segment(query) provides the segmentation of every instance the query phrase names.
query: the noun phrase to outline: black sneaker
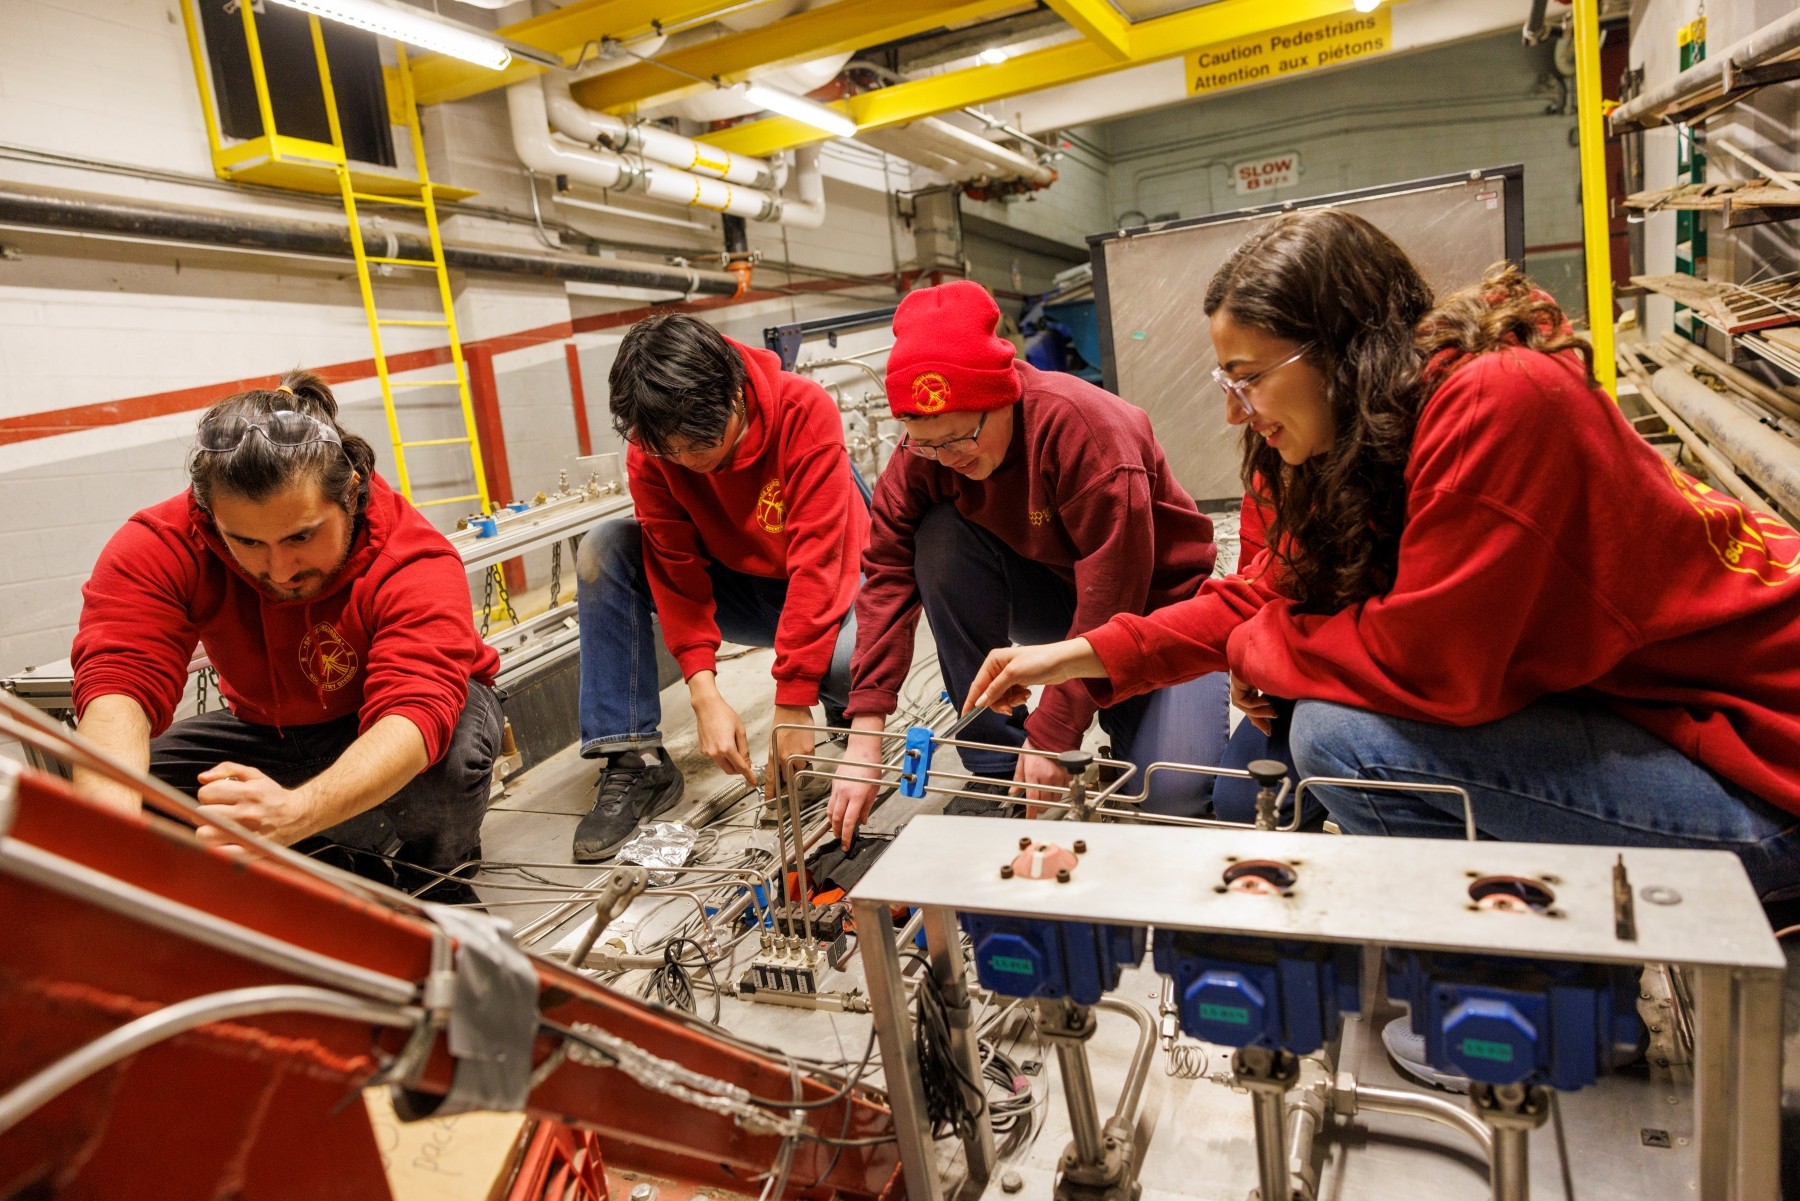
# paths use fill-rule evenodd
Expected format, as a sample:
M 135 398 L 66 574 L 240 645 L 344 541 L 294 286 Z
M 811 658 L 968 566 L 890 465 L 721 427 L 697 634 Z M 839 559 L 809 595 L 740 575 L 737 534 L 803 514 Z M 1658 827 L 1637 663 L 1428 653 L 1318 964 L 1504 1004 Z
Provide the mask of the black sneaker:
M 1014 785 L 1011 781 L 994 780 L 990 782 L 964 783 L 959 790 L 963 795 L 952 798 L 943 811 L 945 815 L 988 817 L 1001 817 L 1020 816 L 1023 811 L 1021 807 L 1007 800 L 985 800 L 988 795 L 1009 799 Z
M 592 810 L 579 824 L 573 840 L 573 857 L 576 862 L 595 862 L 612 856 L 634 835 L 641 821 L 664 813 L 680 801 L 685 787 L 681 773 L 658 755 L 649 763 L 642 752 L 628 751 L 612 755 L 599 774 Z

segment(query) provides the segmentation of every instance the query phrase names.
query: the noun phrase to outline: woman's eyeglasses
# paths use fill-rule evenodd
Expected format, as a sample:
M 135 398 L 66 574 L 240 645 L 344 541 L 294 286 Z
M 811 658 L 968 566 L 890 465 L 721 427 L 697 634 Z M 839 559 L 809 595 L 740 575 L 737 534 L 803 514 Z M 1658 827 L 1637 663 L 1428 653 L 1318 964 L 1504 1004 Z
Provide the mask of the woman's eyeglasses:
M 1226 395 L 1234 401 L 1246 417 L 1256 415 L 1250 399 L 1250 389 L 1255 384 L 1272 373 L 1303 358 L 1311 348 L 1309 344 L 1282 361 L 1253 374 L 1240 378 L 1234 378 L 1224 372 L 1223 368 L 1215 367 L 1211 372 L 1211 377 Z

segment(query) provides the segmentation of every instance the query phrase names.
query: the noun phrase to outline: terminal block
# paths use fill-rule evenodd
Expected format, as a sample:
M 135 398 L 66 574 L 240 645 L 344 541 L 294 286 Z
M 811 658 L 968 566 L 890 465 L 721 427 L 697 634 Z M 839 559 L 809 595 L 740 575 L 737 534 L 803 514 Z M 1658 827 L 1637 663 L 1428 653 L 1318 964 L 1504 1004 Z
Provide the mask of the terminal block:
M 1436 1068 L 1491 1085 L 1541 1084 L 1565 1091 L 1588 1086 L 1615 1063 L 1636 1057 L 1646 1035 L 1636 1009 L 1639 968 L 1415 951 L 1390 951 L 1387 956 L 1389 997 L 1410 1005 L 1412 1030 L 1424 1038 L 1427 1060 Z
M 1067 921 L 963 913 L 961 923 L 971 939 L 978 978 L 984 987 L 1003 996 L 1038 998 L 1064 998 L 1082 1005 L 1096 1004 L 1104 993 L 1117 987 L 1123 968 L 1141 963 L 1146 948 L 1143 928 Z
M 1173 981 L 1181 1029 L 1192 1037 L 1220 1045 L 1240 1047 L 1257 1046 L 1305 1055 L 1337 1036 L 1342 1014 L 1360 1008 L 1361 950 L 1354 945 L 1304 942 L 1204 934 L 1158 929 L 1153 940 L 1154 969 Z

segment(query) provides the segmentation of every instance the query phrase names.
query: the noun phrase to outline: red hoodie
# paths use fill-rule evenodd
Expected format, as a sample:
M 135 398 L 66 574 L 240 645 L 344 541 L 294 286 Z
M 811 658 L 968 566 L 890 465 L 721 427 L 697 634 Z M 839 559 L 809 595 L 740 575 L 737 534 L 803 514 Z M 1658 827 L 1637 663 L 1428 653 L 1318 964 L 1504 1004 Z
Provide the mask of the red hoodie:
M 874 537 L 865 561 L 866 583 L 858 599 L 858 636 L 849 713 L 891 714 L 910 665 L 920 604 L 913 567 L 915 529 L 929 507 L 950 502 L 963 517 L 995 534 L 1014 552 L 1048 567 L 1073 587 L 1077 600 L 1070 638 L 1091 630 L 1117 613 L 1140 614 L 1191 596 L 1212 570 L 1216 551 L 1210 522 L 1175 480 L 1143 410 L 1071 375 L 1016 364 L 1024 392 L 1014 409 L 1013 438 L 1000 467 L 985 480 L 972 481 L 932 461 L 903 452 L 894 454 L 876 487 Z M 1048 687 L 1025 726 L 1032 745 L 1049 751 L 1077 748 L 1098 707 L 1077 682 Z
M 828 668 L 839 627 L 854 600 L 859 580 L 859 559 L 869 539 L 869 511 L 854 481 L 837 405 L 817 383 L 780 369 L 778 355 L 727 340 L 745 361 L 748 423 L 735 450 L 719 470 L 702 474 L 630 448 L 627 455 L 628 478 L 644 540 L 644 565 L 666 641 L 685 678 L 715 667 L 720 635 L 715 616 L 709 561 L 749 576 L 788 580 L 788 591 L 775 635 L 775 702 L 782 705 L 812 706 Z
M 441 759 L 464 707 L 471 678 L 491 686 L 499 665 L 498 655 L 476 635 L 470 614 L 466 573 L 455 549 L 377 474 L 371 480 L 367 509 L 343 567 L 314 598 L 274 600 L 237 566 L 208 515 L 185 492 L 135 514 L 105 547 L 84 590 L 83 613 L 72 653 L 76 712 L 101 695 L 120 694 L 136 700 L 150 719 L 153 735 L 165 731 L 182 696 L 194 647 L 203 646 L 233 713 L 248 723 L 275 727 L 319 724 L 357 713 L 364 732 L 383 717 L 398 713 L 419 728 L 431 763 Z
M 1504 718 L 1548 694 L 1575 692 L 1594 697 L 1732 782 L 1792 812 L 1800 813 L 1800 534 L 1679 473 L 1634 431 L 1605 392 L 1588 386 L 1574 357 L 1511 348 L 1468 360 L 1437 389 L 1421 413 L 1407 470 L 1407 515 L 1393 588 L 1332 615 L 1301 614 L 1270 585 L 1272 554 L 1265 551 L 1244 575 L 1213 582 L 1190 601 L 1141 618 L 1121 618 L 1087 636 L 1118 687 L 1094 681 L 1095 695 L 1109 701 L 1227 666 L 1247 683 L 1275 696 L 1327 700 L 1414 719 L 1462 727 Z

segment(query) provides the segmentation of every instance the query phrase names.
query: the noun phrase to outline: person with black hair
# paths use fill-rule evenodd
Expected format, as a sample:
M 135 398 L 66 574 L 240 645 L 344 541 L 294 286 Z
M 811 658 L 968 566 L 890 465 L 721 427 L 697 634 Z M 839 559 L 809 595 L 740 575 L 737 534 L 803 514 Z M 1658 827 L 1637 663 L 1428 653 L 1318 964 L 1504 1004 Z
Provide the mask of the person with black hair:
M 669 810 L 683 795 L 683 777 L 664 755 L 652 613 L 690 689 L 700 748 L 720 769 L 757 784 L 744 722 L 717 687 L 716 658 L 721 639 L 775 649 L 773 726 L 763 783 L 772 794 L 789 763 L 814 751 L 812 734 L 777 727 L 814 722 L 813 706 L 822 701 L 828 721 L 839 724 L 847 698 L 860 556 L 869 538 L 869 511 L 848 455 L 837 405 L 820 385 L 781 369 L 778 355 L 739 344 L 693 316 L 665 311 L 630 328 L 609 375 L 613 426 L 627 445 L 626 466 L 636 517 L 601 521 L 585 535 L 577 556 L 581 667 L 581 754 L 603 760 L 591 807 L 574 834 L 574 858 L 587 863 L 613 855 L 645 820 Z
M 1783 522 L 1686 477 L 1639 435 L 1591 375 L 1591 348 L 1574 334 L 1554 300 L 1505 263 L 1474 287 L 1438 299 L 1394 241 L 1357 215 L 1323 209 L 1273 218 L 1223 262 L 1204 298 L 1229 420 L 1245 426 L 1243 482 L 1269 515 L 1265 550 L 1238 573 L 1148 615 L 1124 615 L 1065 643 L 995 651 L 974 679 L 969 705 L 1011 707 L 1031 684 L 1079 680 L 1101 704 L 1227 667 L 1235 703 L 1261 725 L 1276 717 L 1275 697 L 1295 702 L 1287 734 L 1301 775 L 1457 784 L 1469 791 L 1479 832 L 1503 840 L 1733 850 L 1766 901 L 1800 885 L 1800 535 Z M 1461 838 L 1465 815 L 1456 796 L 1384 793 L 1334 783 L 1318 792 L 1344 833 Z
M 214 404 L 202 417 L 188 458 L 190 488 L 133 516 L 105 547 L 88 582 L 72 657 L 79 732 L 116 757 L 195 797 L 202 806 L 278 843 L 330 859 L 361 874 L 445 901 L 473 901 L 468 885 L 439 877 L 480 856 L 480 832 L 502 717 L 492 688 L 499 657 L 474 631 L 462 561 L 450 543 L 376 473 L 369 443 L 341 428 L 331 390 L 317 375 L 293 371 L 276 388 L 245 391 Z M 196 646 L 203 648 L 227 707 L 172 723 Z M 136 793 L 89 772 L 76 772 L 75 787 L 92 799 L 136 812 Z M 220 827 L 201 827 L 204 841 L 229 841 Z

